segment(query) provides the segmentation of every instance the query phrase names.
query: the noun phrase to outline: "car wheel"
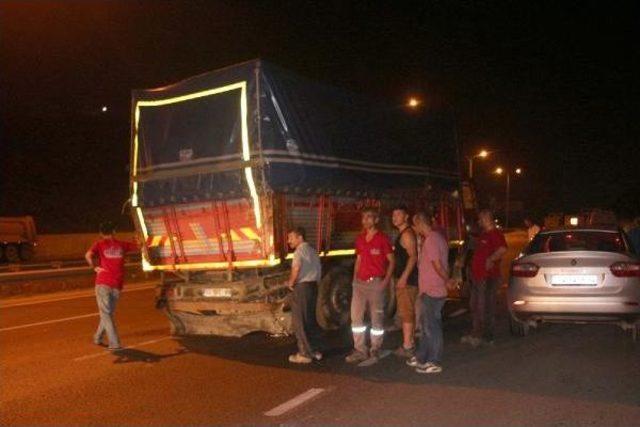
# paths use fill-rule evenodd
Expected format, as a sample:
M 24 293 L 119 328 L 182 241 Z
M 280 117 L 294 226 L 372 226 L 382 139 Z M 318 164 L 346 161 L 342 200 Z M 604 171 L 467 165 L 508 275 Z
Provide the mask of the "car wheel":
M 528 323 L 521 321 L 517 319 L 511 313 L 510 318 L 510 330 L 511 334 L 515 336 L 524 337 L 529 334 L 530 327 Z
M 18 246 L 13 244 L 10 244 L 5 247 L 5 256 L 7 260 L 8 261 L 12 263 L 18 262 L 20 261 L 19 250 Z

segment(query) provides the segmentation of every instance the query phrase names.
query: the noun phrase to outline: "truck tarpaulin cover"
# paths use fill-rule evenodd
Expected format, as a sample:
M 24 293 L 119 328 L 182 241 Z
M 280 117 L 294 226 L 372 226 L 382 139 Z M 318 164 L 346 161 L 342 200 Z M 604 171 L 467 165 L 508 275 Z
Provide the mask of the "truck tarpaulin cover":
M 280 258 L 274 245 L 274 214 L 271 203 L 273 194 L 324 194 L 337 196 L 358 193 L 370 197 L 397 189 L 436 187 L 445 191 L 458 189 L 457 148 L 453 140 L 452 123 L 435 114 L 410 112 L 400 106 L 383 105 L 350 93 L 310 81 L 258 59 L 194 77 L 166 87 L 133 91 L 132 116 L 131 201 L 136 213 L 136 221 L 145 239 L 148 250 L 144 259 L 151 266 L 202 268 L 244 262 L 247 266 L 276 264 Z
M 284 192 L 353 190 L 374 191 L 409 185 L 423 186 L 432 181 L 455 189 L 458 169 L 456 147 L 453 142 L 451 122 L 442 122 L 437 115 L 413 114 L 397 106 L 382 105 L 352 94 L 307 80 L 264 61 L 256 60 L 197 76 L 163 88 L 133 91 L 133 118 L 138 140 L 134 142 L 133 162 L 140 181 L 137 193 L 140 205 L 236 196 L 251 191 L 243 166 L 252 165 L 252 177 L 259 191 L 265 189 Z

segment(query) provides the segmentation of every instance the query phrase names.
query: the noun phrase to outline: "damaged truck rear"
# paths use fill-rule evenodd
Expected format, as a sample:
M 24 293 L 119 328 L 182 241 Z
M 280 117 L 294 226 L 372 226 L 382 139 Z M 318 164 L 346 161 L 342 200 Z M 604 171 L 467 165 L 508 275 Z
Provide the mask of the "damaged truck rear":
M 158 304 L 167 314 L 174 334 L 240 336 L 255 331 L 286 335 L 291 329 L 286 282 L 291 257 L 286 242 L 287 229 L 301 225 L 323 261 L 323 279 L 319 285 L 318 320 L 324 328 L 335 328 L 348 323 L 355 238 L 360 231 L 360 209 L 369 205 L 381 209 L 384 230 L 392 232 L 387 216 L 393 205 L 403 203 L 411 209 L 427 209 L 434 214 L 454 249 L 463 239 L 464 219 L 459 176 L 458 150 L 449 123 L 437 114 L 412 113 L 397 106 L 388 106 L 302 78 L 259 59 L 190 78 L 166 87 L 133 91 L 130 182 L 132 215 L 143 246 L 142 262 L 144 271 L 159 271 L 162 281 L 158 294 Z

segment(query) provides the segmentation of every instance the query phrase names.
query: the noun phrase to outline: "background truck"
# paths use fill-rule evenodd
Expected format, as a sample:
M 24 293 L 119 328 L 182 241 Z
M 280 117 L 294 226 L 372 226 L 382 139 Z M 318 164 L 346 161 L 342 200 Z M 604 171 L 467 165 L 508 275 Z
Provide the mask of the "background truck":
M 28 261 L 33 257 L 36 240 L 36 233 L 35 222 L 31 216 L 25 216 L 21 217 L 0 217 L 0 261 L 11 262 Z
M 391 234 L 390 212 L 393 205 L 404 203 L 412 210 L 429 209 L 455 248 L 463 241 L 464 221 L 457 150 L 450 124 L 435 114 L 412 114 L 401 107 L 383 105 L 300 77 L 259 59 L 187 79 L 161 88 L 132 92 L 131 189 L 132 216 L 143 245 L 142 263 L 145 271 L 161 271 L 162 281 L 159 302 L 169 316 L 174 334 L 209 334 L 238 336 L 254 331 L 286 334 L 290 329 L 286 281 L 290 256 L 285 237 L 290 226 L 304 226 L 308 240 L 318 251 L 323 261 L 323 279 L 319 286 L 318 319 L 325 328 L 335 328 L 348 323 L 355 238 L 360 231 L 360 210 L 367 205 L 381 208 L 383 229 Z

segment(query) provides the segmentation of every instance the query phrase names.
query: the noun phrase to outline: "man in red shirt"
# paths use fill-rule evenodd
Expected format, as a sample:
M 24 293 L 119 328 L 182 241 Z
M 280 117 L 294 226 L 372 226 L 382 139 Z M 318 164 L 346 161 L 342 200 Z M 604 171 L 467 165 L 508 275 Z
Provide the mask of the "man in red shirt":
M 351 315 L 354 350 L 344 359 L 349 363 L 360 363 L 360 366 L 370 366 L 389 353 L 381 352 L 384 330 L 385 297 L 394 268 L 394 261 L 393 250 L 388 237 L 376 227 L 380 218 L 378 211 L 372 208 L 365 208 L 362 212 L 362 223 L 364 230 L 357 238 L 355 243 L 356 251 L 356 260 L 354 269 L 353 290 L 351 305 Z M 370 352 L 367 347 L 366 340 L 367 325 L 363 322 L 368 305 L 371 322 L 370 339 L 371 347 Z
M 484 210 L 478 214 L 478 222 L 482 231 L 478 237 L 471 263 L 471 276 L 472 280 L 470 306 L 472 317 L 472 333 L 462 337 L 461 342 L 471 344 L 474 348 L 481 344 L 484 339 L 487 343 L 493 341 L 497 292 L 501 282 L 500 262 L 507 249 L 506 241 L 502 232 L 496 228 L 492 211 Z
M 102 338 L 106 331 L 108 339 L 108 349 L 117 350 L 121 348 L 120 340 L 115 326 L 114 317 L 115 308 L 123 285 L 125 253 L 138 251 L 138 244 L 120 241 L 115 238 L 115 225 L 111 222 L 105 222 L 100 225 L 101 240 L 95 242 L 85 255 L 86 260 L 96 273 L 95 291 L 100 317 L 100 323 L 93 339 L 94 343 L 98 345 L 103 345 Z

